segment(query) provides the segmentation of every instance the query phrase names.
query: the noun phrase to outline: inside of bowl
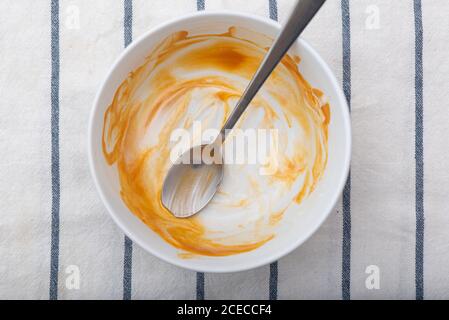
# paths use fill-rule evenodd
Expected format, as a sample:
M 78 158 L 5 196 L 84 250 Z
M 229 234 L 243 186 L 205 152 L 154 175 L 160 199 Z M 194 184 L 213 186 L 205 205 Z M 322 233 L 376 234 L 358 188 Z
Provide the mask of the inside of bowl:
M 161 40 L 176 31 L 185 30 L 192 34 L 218 34 L 226 32 L 232 25 L 247 30 L 247 35 L 251 41 L 265 43 L 275 37 L 280 29 L 275 23 L 258 18 L 234 14 L 210 14 L 192 16 L 166 25 L 136 41 L 118 61 L 107 78 L 99 95 L 92 121 L 91 152 L 96 180 L 104 202 L 114 219 L 128 235 L 138 244 L 153 254 L 167 261 L 183 267 L 201 271 L 221 272 L 242 270 L 268 263 L 289 252 L 304 241 L 320 226 L 334 206 L 346 178 L 349 148 L 349 132 L 346 105 L 339 86 L 327 66 L 311 48 L 301 40 L 294 44 L 289 53 L 301 57 L 299 69 L 306 80 L 313 86 L 324 92 L 330 104 L 331 120 L 329 125 L 328 156 L 327 167 L 315 190 L 298 205 L 293 203 L 284 214 L 283 218 L 276 228 L 276 237 L 257 249 L 240 254 L 220 257 L 193 255 L 187 259 L 180 256 L 180 251 L 166 242 L 130 212 L 120 197 L 120 186 L 116 167 L 107 165 L 102 153 L 101 141 L 104 112 L 111 102 L 114 92 L 130 71 L 141 65 L 148 55 Z

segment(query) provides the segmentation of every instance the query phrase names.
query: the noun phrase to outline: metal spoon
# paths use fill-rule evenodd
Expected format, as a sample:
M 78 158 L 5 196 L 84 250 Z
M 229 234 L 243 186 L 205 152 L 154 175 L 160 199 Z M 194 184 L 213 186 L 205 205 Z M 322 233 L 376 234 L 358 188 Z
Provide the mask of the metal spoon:
M 181 156 L 178 160 L 170 169 L 164 181 L 162 192 L 162 204 L 175 216 L 181 218 L 189 217 L 197 213 L 205 207 L 214 196 L 223 177 L 224 166 L 221 154 L 214 154 L 226 137 L 226 133 L 232 129 L 239 119 L 260 88 L 297 38 L 322 6 L 326 0 L 299 0 L 290 17 L 271 47 L 233 111 L 214 142 L 210 145 L 195 146 Z M 222 161 L 212 161 L 218 156 Z

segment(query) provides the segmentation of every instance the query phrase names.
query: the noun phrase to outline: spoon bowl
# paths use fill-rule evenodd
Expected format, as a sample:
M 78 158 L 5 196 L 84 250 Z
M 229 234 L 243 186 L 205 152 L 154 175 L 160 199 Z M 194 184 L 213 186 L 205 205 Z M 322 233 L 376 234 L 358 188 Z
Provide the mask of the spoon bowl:
M 201 211 L 211 200 L 215 194 L 223 177 L 224 167 L 221 155 L 218 155 L 218 161 L 214 161 L 215 157 L 208 152 L 209 145 L 200 145 L 192 148 L 181 155 L 169 170 L 164 182 L 162 193 L 162 205 L 175 216 L 179 218 L 187 218 Z

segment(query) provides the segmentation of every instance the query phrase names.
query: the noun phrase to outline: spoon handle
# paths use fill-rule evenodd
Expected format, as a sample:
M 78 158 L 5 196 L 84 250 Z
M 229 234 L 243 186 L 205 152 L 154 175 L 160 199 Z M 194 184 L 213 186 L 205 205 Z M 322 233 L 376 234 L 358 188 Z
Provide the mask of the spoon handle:
M 227 120 L 221 131 L 221 136 L 225 139 L 227 131 L 233 128 L 236 123 L 263 84 L 294 42 L 309 23 L 326 0 L 299 0 L 291 15 L 270 49 L 244 92 L 230 116 Z

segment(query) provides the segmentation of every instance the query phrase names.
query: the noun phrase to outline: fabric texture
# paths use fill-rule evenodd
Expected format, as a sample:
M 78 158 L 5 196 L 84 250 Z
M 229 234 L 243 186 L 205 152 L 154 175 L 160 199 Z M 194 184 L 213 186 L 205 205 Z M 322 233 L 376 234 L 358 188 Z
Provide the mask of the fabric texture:
M 290 0 L 21 0 L 1 0 L 0 5 L 0 84 L 2 99 L 0 106 L 0 209 L 0 298 L 7 299 L 389 299 L 449 299 L 449 196 L 449 114 L 447 110 L 449 74 L 449 32 L 446 15 L 449 10 L 449 1 L 442 0 L 328 0 L 302 36 L 319 52 L 338 78 L 351 107 L 353 142 L 351 173 L 339 203 L 321 228 L 302 246 L 276 263 L 245 272 L 226 274 L 197 273 L 172 266 L 152 256 L 126 238 L 109 216 L 97 193 L 89 171 L 87 157 L 87 124 L 94 97 L 104 76 L 124 47 L 149 29 L 169 19 L 200 10 L 227 10 L 249 12 L 284 23 L 296 1 Z

